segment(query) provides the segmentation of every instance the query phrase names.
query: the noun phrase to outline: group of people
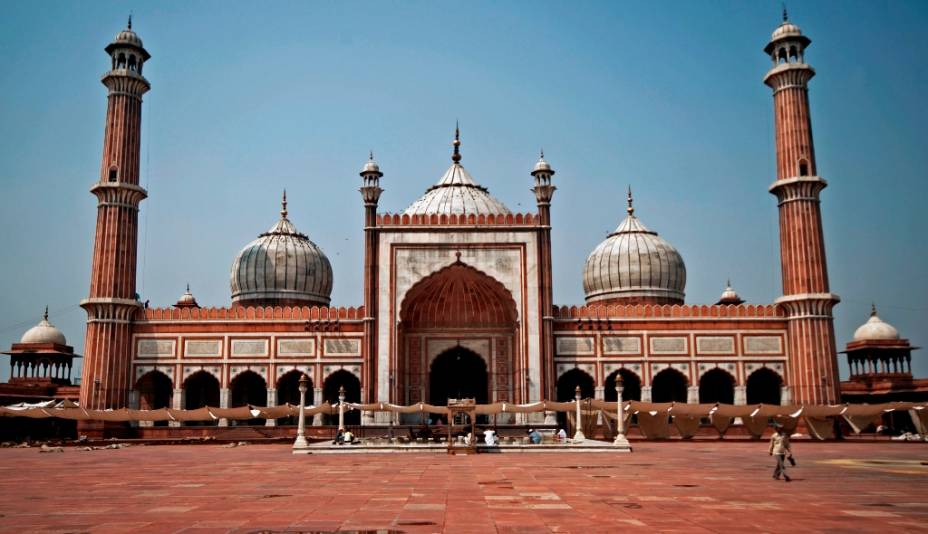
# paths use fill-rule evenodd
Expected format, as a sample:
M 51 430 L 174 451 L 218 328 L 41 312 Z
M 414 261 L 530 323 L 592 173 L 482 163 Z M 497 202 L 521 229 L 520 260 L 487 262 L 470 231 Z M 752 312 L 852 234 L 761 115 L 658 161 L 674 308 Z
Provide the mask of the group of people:
M 338 429 L 336 436 L 333 442 L 333 444 L 341 445 L 346 444 L 350 444 L 354 443 L 355 439 L 353 433 L 349 430 L 342 429 Z

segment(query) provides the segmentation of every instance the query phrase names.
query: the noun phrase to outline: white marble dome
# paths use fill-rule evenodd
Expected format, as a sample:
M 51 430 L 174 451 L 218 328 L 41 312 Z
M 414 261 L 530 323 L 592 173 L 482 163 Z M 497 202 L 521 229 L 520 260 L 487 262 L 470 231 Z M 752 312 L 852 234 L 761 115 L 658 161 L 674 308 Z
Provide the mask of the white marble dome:
M 877 314 L 875 306 L 873 306 L 870 317 L 867 322 L 857 328 L 853 336 L 853 341 L 892 341 L 899 340 L 900 336 L 896 328 L 880 319 Z
M 682 257 L 672 245 L 642 224 L 634 214 L 629 191 L 628 215 L 618 228 L 594 249 L 586 261 L 583 278 L 583 283 L 587 303 L 591 304 L 602 301 L 613 302 L 682 303 L 685 295 L 686 269 Z
M 35 326 L 26 331 L 21 338 L 20 343 L 27 344 L 46 344 L 51 343 L 61 345 L 67 345 L 65 337 L 61 331 L 53 325 L 48 322 L 48 314 L 47 307 L 42 320 Z
M 503 203 L 491 196 L 487 188 L 478 184 L 460 163 L 461 157 L 459 148 L 461 144 L 458 130 L 456 129 L 453 143 L 454 151 L 452 157 L 453 163 L 435 185 L 431 186 L 424 195 L 410 205 L 402 214 L 409 215 L 472 215 L 506 215 L 512 213 Z
M 261 306 L 329 305 L 333 281 L 332 266 L 323 251 L 304 234 L 300 233 L 287 218 L 286 199 L 284 195 L 281 219 L 266 232 L 244 247 L 233 262 L 231 270 L 231 284 L 233 304 Z

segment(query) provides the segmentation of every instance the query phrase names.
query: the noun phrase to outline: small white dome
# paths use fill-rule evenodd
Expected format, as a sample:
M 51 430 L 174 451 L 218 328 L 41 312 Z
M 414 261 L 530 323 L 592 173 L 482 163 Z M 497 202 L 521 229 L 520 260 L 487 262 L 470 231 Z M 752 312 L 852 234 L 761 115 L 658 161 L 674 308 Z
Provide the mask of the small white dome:
M 853 337 L 853 341 L 892 341 L 901 339 L 896 328 L 880 319 L 877 314 L 875 304 L 872 308 L 871 315 L 867 322 L 860 326 L 855 332 Z
M 536 172 L 552 172 L 552 169 L 549 163 L 544 159 L 544 156 L 542 152 L 540 159 L 536 163 L 533 170 L 533 174 Z
M 776 40 L 787 37 L 798 37 L 803 35 L 798 25 L 788 21 L 785 21 L 777 27 L 772 34 L 771 40 Z
M 373 160 L 373 156 L 371 152 L 368 162 L 367 160 L 364 165 L 361 171 L 362 175 L 366 173 L 380 173 L 380 169 L 378 164 Z
M 54 326 L 48 322 L 47 307 L 42 321 L 24 333 L 19 342 L 24 344 L 31 343 L 52 343 L 60 345 L 66 345 L 66 339 L 62 332 Z

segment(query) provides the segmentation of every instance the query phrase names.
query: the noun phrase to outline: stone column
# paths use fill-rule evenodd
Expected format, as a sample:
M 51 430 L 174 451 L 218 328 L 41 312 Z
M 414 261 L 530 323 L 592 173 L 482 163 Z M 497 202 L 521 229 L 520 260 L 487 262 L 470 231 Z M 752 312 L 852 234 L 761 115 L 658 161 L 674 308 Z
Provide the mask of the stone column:
M 276 406 L 277 394 L 276 389 L 272 388 L 267 388 L 267 394 L 266 407 L 272 407 Z M 268 418 L 265 424 L 267 426 L 276 426 L 276 419 Z
M 220 388 L 220 408 L 229 408 L 231 391 L 227 388 Z M 217 426 L 228 426 L 228 420 L 225 418 L 220 418 Z
M 649 385 L 641 388 L 641 402 L 652 402 L 652 389 Z
M 603 386 L 598 386 L 594 388 L 594 398 L 598 400 L 604 401 L 605 397 L 604 393 L 606 388 Z M 602 415 L 601 413 L 597 413 L 597 425 L 603 425 Z
M 325 402 L 323 398 L 323 388 L 313 388 L 314 396 L 314 400 L 313 405 L 316 406 L 322 405 Z M 323 426 L 323 413 L 316 413 L 313 418 L 312 426 Z
M 304 373 L 299 381 L 300 403 L 299 407 L 298 424 L 298 431 L 296 439 L 293 446 L 293 449 L 304 449 L 308 447 L 308 444 L 305 437 L 305 414 L 306 394 L 308 383 L 308 379 Z
M 734 405 L 746 405 L 746 386 L 735 386 L 734 391 Z
M 175 388 L 173 391 L 172 404 L 172 408 L 176 410 L 182 410 L 185 398 L 185 391 L 181 388 Z M 169 427 L 181 427 L 181 422 L 179 421 L 169 421 Z
M 691 404 L 695 404 L 699 402 L 699 388 L 695 386 L 687 388 L 687 403 Z
M 622 397 L 624 386 L 621 376 L 617 376 L 616 384 L 617 402 L 616 436 L 613 443 L 616 446 L 620 448 L 630 450 L 630 446 L 626 436 L 625 419 L 625 414 Z
M 575 390 L 576 426 L 576 431 L 573 440 L 577 442 L 581 442 L 585 440 L 585 436 L 582 431 L 581 395 L 581 390 L 579 384 Z

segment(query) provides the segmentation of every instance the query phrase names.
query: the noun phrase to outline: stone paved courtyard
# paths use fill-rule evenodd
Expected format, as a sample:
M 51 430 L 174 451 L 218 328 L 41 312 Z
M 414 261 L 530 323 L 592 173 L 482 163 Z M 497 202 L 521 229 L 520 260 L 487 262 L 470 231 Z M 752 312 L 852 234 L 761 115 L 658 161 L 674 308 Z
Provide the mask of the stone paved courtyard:
M 0 449 L 0 532 L 215 532 L 375 530 L 413 532 L 609 532 L 626 531 L 695 532 L 845 532 L 928 531 L 928 445 L 889 443 L 795 443 L 794 447 L 799 464 L 792 483 L 772 481 L 765 442 L 635 443 L 634 454 L 488 454 L 461 456 L 411 454 L 292 456 L 287 445 L 253 445 L 231 448 L 217 446 L 136 446 L 125 449 L 40 454 L 36 449 Z

